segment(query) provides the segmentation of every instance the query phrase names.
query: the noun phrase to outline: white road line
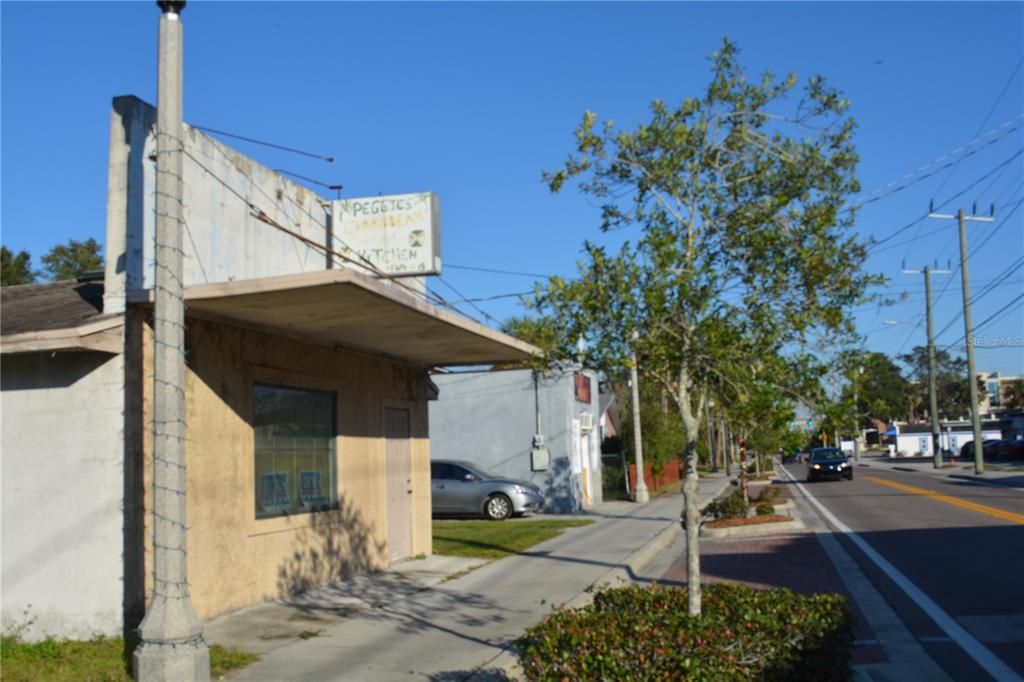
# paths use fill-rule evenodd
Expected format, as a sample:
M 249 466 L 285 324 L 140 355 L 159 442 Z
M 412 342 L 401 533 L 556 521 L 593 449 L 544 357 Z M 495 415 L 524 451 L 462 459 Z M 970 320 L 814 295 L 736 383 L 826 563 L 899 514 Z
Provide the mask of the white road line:
M 1003 662 L 969 633 L 906 577 L 856 533 L 838 519 L 799 483 L 785 467 L 781 467 L 786 475 L 802 493 L 833 526 L 847 537 L 872 561 L 896 583 L 939 627 L 988 673 L 999 682 L 1024 682 L 1016 672 Z

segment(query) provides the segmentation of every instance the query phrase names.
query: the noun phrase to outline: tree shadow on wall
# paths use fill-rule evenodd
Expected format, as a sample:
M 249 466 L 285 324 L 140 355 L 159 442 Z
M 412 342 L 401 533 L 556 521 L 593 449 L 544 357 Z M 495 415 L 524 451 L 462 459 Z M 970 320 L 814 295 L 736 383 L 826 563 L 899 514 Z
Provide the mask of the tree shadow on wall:
M 578 511 L 579 501 L 582 497 L 571 471 L 568 458 L 562 457 L 552 457 L 546 479 L 543 486 L 543 491 L 545 498 L 545 505 L 544 512 L 549 513 L 573 513 Z
M 375 538 L 373 528 L 364 518 L 361 512 L 346 497 L 341 497 L 337 509 L 309 514 L 310 525 L 299 530 L 294 537 L 295 548 L 290 557 L 279 566 L 277 581 L 278 594 L 283 596 L 299 594 L 323 585 L 342 580 L 380 568 L 384 565 L 385 543 Z

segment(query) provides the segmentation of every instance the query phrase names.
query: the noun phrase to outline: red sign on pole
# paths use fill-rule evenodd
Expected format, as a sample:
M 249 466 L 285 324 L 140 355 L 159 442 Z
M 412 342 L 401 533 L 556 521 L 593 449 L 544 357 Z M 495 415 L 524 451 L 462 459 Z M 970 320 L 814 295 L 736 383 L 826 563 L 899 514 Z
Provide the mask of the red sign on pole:
M 582 373 L 577 372 L 574 376 L 575 388 L 575 399 L 580 402 L 591 404 L 591 381 L 590 377 Z

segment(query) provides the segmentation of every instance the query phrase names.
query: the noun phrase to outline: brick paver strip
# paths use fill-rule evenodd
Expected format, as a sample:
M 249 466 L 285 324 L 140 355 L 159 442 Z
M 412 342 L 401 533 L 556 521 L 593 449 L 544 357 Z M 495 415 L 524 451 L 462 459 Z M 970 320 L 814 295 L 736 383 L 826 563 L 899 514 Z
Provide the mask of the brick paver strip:
M 803 533 L 743 538 L 704 539 L 701 543 L 701 570 L 703 580 L 708 583 L 725 582 L 744 584 L 757 588 L 783 587 L 805 594 L 836 592 L 845 595 L 853 608 L 855 619 L 855 638 L 861 642 L 874 642 L 876 638 L 814 534 Z M 854 663 L 859 664 L 886 661 L 884 654 L 879 646 L 872 644 L 862 644 L 854 649 Z M 685 557 L 679 557 L 662 577 L 662 581 L 685 583 L 687 575 Z

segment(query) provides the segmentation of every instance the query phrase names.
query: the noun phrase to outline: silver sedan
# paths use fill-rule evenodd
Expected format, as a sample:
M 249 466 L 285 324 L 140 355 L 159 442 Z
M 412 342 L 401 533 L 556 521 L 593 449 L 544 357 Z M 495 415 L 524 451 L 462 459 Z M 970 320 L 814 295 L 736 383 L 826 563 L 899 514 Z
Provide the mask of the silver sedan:
M 535 485 L 528 482 L 490 474 L 470 462 L 453 460 L 433 460 L 431 464 L 432 492 L 432 510 L 435 515 L 462 514 L 482 515 L 493 520 L 503 520 L 513 515 L 540 511 L 544 504 L 543 492 Z

